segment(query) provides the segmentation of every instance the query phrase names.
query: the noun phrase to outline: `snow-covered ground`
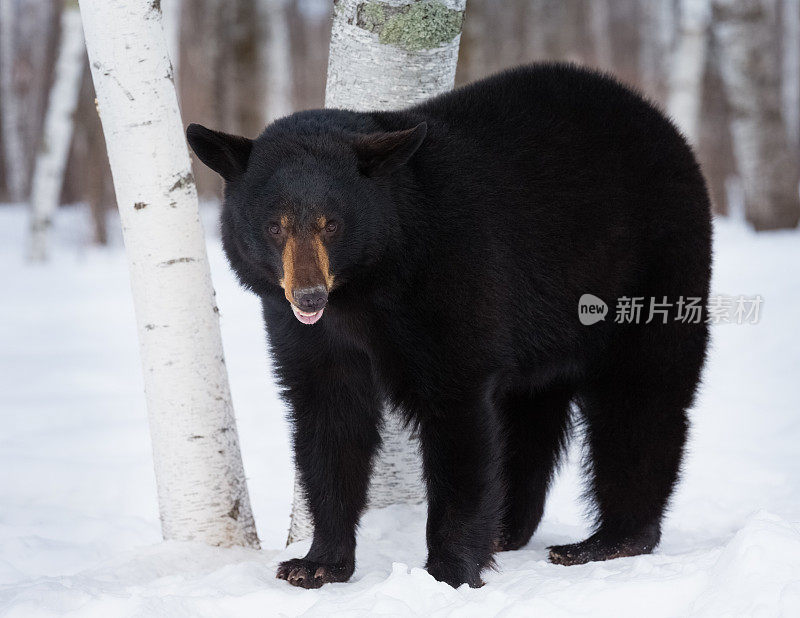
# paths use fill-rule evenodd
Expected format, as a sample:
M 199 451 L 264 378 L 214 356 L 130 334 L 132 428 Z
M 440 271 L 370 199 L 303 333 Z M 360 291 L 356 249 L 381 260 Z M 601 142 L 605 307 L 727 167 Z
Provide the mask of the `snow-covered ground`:
M 328 585 L 319 590 L 301 590 L 273 577 L 277 561 L 305 554 L 307 542 L 284 549 L 291 495 L 292 469 L 285 414 L 271 379 L 256 299 L 238 288 L 213 233 L 209 235 L 210 254 L 245 465 L 263 551 L 211 548 L 195 544 L 161 543 L 135 330 L 125 260 L 119 241 L 113 249 L 89 248 L 79 240 L 87 235 L 88 216 L 81 208 L 61 209 L 57 222 L 55 251 L 49 264 L 33 267 L 23 261 L 25 220 L 22 208 L 2 206 L 0 216 L 0 614 L 10 616 L 270 616 L 274 615 L 567 616 L 800 616 L 800 232 L 753 234 L 734 221 L 716 224 L 715 292 L 738 296 L 759 294 L 764 298 L 759 325 L 717 325 L 702 394 L 694 410 L 690 455 L 656 554 L 571 567 L 550 565 L 544 547 L 582 538 L 587 529 L 580 502 L 579 449 L 574 446 L 553 490 L 541 529 L 526 549 L 498 555 L 498 571 L 486 573 L 483 589 L 451 589 L 425 573 L 424 507 L 393 507 L 366 514 L 360 531 L 356 572 L 351 583 Z

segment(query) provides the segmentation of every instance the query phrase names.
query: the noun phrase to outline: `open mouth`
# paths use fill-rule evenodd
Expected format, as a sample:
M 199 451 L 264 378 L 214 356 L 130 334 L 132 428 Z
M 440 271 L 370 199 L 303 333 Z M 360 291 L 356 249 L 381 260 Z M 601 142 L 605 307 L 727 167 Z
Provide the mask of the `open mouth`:
M 294 314 L 297 319 L 301 322 L 305 324 L 314 324 L 321 318 L 324 311 L 324 308 L 312 313 L 303 312 L 297 308 L 292 304 L 291 307 Z

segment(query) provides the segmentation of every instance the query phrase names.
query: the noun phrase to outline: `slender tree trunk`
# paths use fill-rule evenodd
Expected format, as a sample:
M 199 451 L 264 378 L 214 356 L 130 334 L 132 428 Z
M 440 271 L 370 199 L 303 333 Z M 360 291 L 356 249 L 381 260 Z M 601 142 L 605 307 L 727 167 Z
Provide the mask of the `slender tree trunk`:
M 606 70 L 611 70 L 613 67 L 613 52 L 611 36 L 612 36 L 610 14 L 610 8 L 607 0 L 593 0 L 588 8 L 589 14 L 591 36 L 593 44 L 593 55 L 596 66 Z
M 143 366 L 163 535 L 165 539 L 200 540 L 210 544 L 258 546 L 243 470 L 223 354 L 218 317 L 198 208 L 196 191 L 180 118 L 158 3 L 150 0 L 80 0 L 85 33 L 103 131 L 105 135 L 129 263 Z
M 63 3 L 60 31 L 60 42 L 52 87 L 50 91 L 43 131 L 36 158 L 31 189 L 30 211 L 31 215 L 29 256 L 32 261 L 44 261 L 47 256 L 48 233 L 58 206 L 74 128 L 74 115 L 77 107 L 84 65 L 85 52 L 81 20 L 77 0 L 67 0 Z
M 783 0 L 782 22 L 783 28 L 782 64 L 783 72 L 782 84 L 783 110 L 790 145 L 796 149 L 800 146 L 800 0 Z
M 551 54 L 548 33 L 548 27 L 552 13 L 547 0 L 529 0 L 523 13 L 523 39 L 522 52 L 526 61 L 540 61 L 548 58 Z M 470 28 L 469 24 L 465 24 L 465 29 Z M 475 36 L 480 35 L 476 31 Z
M 26 178 L 26 162 L 21 113 L 21 99 L 15 84 L 16 62 L 16 30 L 17 16 L 14 5 L 14 0 L 0 0 L 0 114 L 2 114 L 4 155 L 6 170 L 6 182 L 10 201 L 22 201 L 24 197 Z
M 264 42 L 262 46 L 262 62 L 265 72 L 266 117 L 267 123 L 293 112 L 292 82 L 292 61 L 286 0 L 259 0 L 260 19 L 265 28 Z
M 263 130 L 265 123 L 263 71 L 263 65 L 261 57 L 261 46 L 263 29 L 261 25 L 260 0 L 236 0 L 229 4 L 228 10 L 233 18 L 229 26 L 230 30 L 224 44 L 229 51 L 227 59 L 227 72 L 231 96 L 227 104 L 231 124 L 226 128 L 229 132 L 246 135 L 257 135 Z
M 335 7 L 331 39 L 325 107 L 361 110 L 400 109 L 452 89 L 454 79 L 466 0 L 447 0 L 402 4 L 380 0 L 367 5 L 357 0 L 339 0 Z M 420 503 L 426 495 L 421 482 L 421 462 L 417 442 L 393 414 L 387 414 L 385 427 L 382 433 L 382 449 L 375 462 L 368 500 L 368 507 L 380 507 L 395 503 Z M 288 543 L 310 537 L 314 529 L 302 491 L 296 479 L 291 521 Z
M 106 197 L 107 191 L 107 176 L 106 169 L 108 158 L 103 140 L 102 128 L 99 122 L 95 117 L 95 122 L 89 126 L 87 138 L 87 158 L 85 167 L 84 182 L 86 189 L 86 198 L 89 206 L 92 223 L 93 235 L 93 243 L 100 245 L 108 245 L 108 230 L 107 219 L 109 204 Z
M 482 78 L 488 74 L 488 37 L 485 36 L 489 25 L 488 20 L 488 11 L 490 0 L 470 0 L 466 13 L 460 45 L 458 68 L 456 78 L 456 83 L 467 83 Z M 524 27 L 527 23 L 524 16 L 520 25 L 523 29 L 523 42 L 525 39 Z
M 664 59 L 672 56 L 675 31 L 675 19 L 673 3 L 667 0 L 655 2 L 651 0 L 640 0 L 642 18 L 641 29 L 641 43 L 639 59 L 639 72 L 641 79 L 641 85 L 646 94 L 656 100 L 664 100 L 668 77 Z
M 713 34 L 709 39 L 709 48 L 703 82 L 703 90 L 697 151 L 699 161 L 706 177 L 714 213 L 725 215 L 729 214 L 727 180 L 736 174 L 735 163 L 733 159 L 732 140 L 730 129 L 730 113 L 727 99 L 719 68 L 720 58 L 719 46 Z
M 796 149 L 790 147 L 781 108 L 780 65 L 769 18 L 775 6 L 768 0 L 713 0 L 713 11 L 715 34 L 720 46 L 720 71 L 730 105 L 733 148 L 738 170 L 743 182 L 746 218 L 757 230 L 795 227 L 800 219 L 800 199 L 798 195 L 800 168 Z
M 212 103 L 216 117 L 215 125 L 228 132 L 234 133 L 238 131 L 237 123 L 238 111 L 237 98 L 237 85 L 233 70 L 235 51 L 234 47 L 236 12 L 242 0 L 210 0 L 210 13 L 213 17 L 211 23 L 211 32 L 207 44 L 210 57 L 212 92 Z
M 40 140 L 46 108 L 46 102 L 56 57 L 61 2 L 36 2 L 29 0 L 10 0 L 15 7 L 11 26 L 13 30 L 12 103 L 16 109 L 16 116 L 13 120 L 16 134 L 14 138 L 20 149 L 14 151 L 12 164 L 16 178 L 15 185 L 20 185 L 20 200 L 28 200 L 34 163 Z
M 707 34 L 709 11 L 708 0 L 682 0 L 680 4 L 681 16 L 676 49 L 672 59 L 667 106 L 667 110 L 692 145 L 697 145 L 699 137 L 699 124 L 702 95 L 703 75 L 706 63 L 707 45 Z

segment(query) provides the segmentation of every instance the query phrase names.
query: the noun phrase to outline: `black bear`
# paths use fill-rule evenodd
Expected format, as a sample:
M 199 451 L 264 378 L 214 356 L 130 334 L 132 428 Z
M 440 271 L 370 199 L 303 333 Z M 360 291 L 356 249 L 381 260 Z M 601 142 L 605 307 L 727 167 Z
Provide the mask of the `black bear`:
M 567 565 L 651 552 L 659 541 L 662 518 L 678 475 L 687 431 L 687 413 L 699 381 L 707 347 L 706 302 L 709 287 L 711 233 L 709 199 L 701 171 L 683 137 L 655 106 L 606 75 L 566 65 L 549 64 L 515 68 L 401 111 L 366 113 L 332 109 L 300 112 L 274 122 L 254 141 L 190 124 L 187 138 L 197 156 L 226 180 L 221 223 L 225 251 L 242 284 L 260 297 L 275 369 L 292 414 L 296 462 L 314 521 L 313 543 L 305 558 L 281 563 L 277 576 L 305 589 L 348 580 L 353 573 L 356 531 L 379 438 L 382 403 L 388 400 L 419 432 L 428 502 L 427 570 L 441 582 L 478 586 L 494 552 L 525 546 L 541 520 L 547 489 L 568 434 L 573 405 L 585 429 L 590 493 L 597 517 L 595 532 L 583 542 L 550 548 L 550 561 Z M 590 293 L 615 308 L 629 302 L 638 310 L 585 325 L 580 318 L 579 300 Z M 650 304 L 700 307 L 692 318 L 652 311 Z

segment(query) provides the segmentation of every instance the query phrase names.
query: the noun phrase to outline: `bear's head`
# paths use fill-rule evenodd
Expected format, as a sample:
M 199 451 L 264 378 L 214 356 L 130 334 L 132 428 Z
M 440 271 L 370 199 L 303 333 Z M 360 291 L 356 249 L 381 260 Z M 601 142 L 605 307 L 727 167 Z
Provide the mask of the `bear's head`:
M 271 125 L 255 140 L 214 131 L 193 123 L 187 129 L 188 142 L 200 160 L 225 179 L 225 198 L 222 214 L 222 234 L 224 250 L 241 283 L 261 296 L 274 294 L 280 286 L 298 321 L 312 325 L 321 318 L 330 294 L 380 259 L 398 217 L 392 198 L 392 177 L 398 175 L 425 138 L 427 128 L 425 122 L 406 130 L 383 132 L 361 132 L 334 128 L 307 112 L 288 117 Z

